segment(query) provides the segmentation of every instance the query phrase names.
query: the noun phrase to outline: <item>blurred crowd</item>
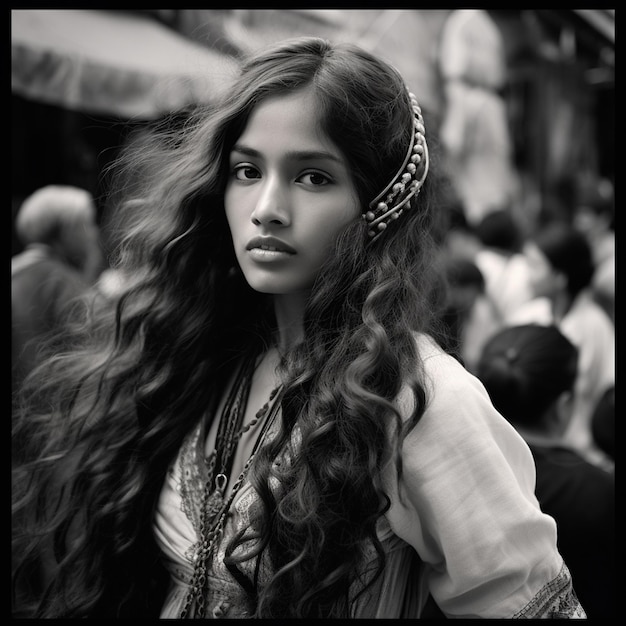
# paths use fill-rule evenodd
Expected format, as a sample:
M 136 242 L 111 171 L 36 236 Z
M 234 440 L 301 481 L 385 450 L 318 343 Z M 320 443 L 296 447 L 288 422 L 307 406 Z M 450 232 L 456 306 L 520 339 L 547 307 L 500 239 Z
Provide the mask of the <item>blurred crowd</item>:
M 448 349 L 484 384 L 495 406 L 528 443 L 536 464 L 536 495 L 542 509 L 556 519 L 559 546 L 575 582 L 576 590 L 589 618 L 616 616 L 615 576 L 615 246 L 613 186 L 603 179 L 593 193 L 583 194 L 567 218 L 545 219 L 529 230 L 506 208 L 491 211 L 471 226 L 459 206 L 452 207 L 448 228 L 441 249 L 441 262 L 447 278 L 447 299 L 442 317 Z
M 549 218 L 539 222 L 532 230 L 522 225 L 513 212 L 505 208 L 491 211 L 472 227 L 465 219 L 461 208 L 453 208 L 441 250 L 441 262 L 447 278 L 448 290 L 443 320 L 448 330 L 448 346 L 475 375 L 486 342 L 503 328 L 528 324 L 556 327 L 578 349 L 577 374 L 573 390 L 572 418 L 563 435 L 563 443 L 570 445 L 589 461 L 607 469 L 613 469 L 614 460 L 605 438 L 599 441 L 593 434 L 592 417 L 604 396 L 615 384 L 615 262 L 614 195 L 608 181 L 602 181 L 595 193 L 584 195 L 568 218 Z

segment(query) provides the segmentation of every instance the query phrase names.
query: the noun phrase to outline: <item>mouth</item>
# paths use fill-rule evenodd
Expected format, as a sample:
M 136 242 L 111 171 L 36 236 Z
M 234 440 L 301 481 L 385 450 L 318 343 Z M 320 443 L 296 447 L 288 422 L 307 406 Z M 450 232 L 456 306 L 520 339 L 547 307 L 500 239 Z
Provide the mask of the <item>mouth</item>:
M 273 237 L 255 237 L 246 245 L 246 250 L 250 252 L 253 251 L 263 253 L 290 255 L 296 254 L 296 250 L 286 243 Z

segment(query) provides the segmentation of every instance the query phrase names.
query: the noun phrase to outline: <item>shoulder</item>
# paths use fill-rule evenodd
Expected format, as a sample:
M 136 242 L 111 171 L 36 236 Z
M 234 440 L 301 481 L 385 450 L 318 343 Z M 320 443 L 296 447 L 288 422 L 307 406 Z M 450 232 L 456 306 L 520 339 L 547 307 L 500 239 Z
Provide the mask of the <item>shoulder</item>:
M 469 459 L 477 458 L 482 454 L 505 458 L 513 464 L 527 467 L 531 458 L 529 448 L 514 427 L 496 410 L 482 382 L 454 358 L 446 353 L 429 337 L 417 335 L 416 339 L 422 360 L 427 403 L 421 419 L 405 441 L 407 455 L 412 457 L 417 449 L 424 464 L 438 455 L 448 456 L 451 450 L 457 457 L 465 455 Z M 403 416 L 407 419 L 411 408 L 411 397 L 408 390 L 404 390 L 399 403 Z
M 40 277 L 44 277 L 48 280 L 65 280 L 73 282 L 82 282 L 81 274 L 71 266 L 61 260 L 44 246 L 34 247 L 34 246 L 11 258 L 11 271 L 13 280 L 19 280 Z
M 32 245 L 27 247 L 21 252 L 11 257 L 11 274 L 13 279 L 23 276 L 25 272 L 34 268 L 41 268 L 45 269 L 52 257 L 46 247 L 42 246 L 36 246 Z
M 589 290 L 583 290 L 576 298 L 572 306 L 563 319 L 561 325 L 564 332 L 568 332 L 575 335 L 580 332 L 590 333 L 597 341 L 597 333 L 603 333 L 612 337 L 614 326 L 610 319 L 602 307 L 595 302 Z
M 438 387 L 450 385 L 453 386 L 473 384 L 476 379 L 462 364 L 461 362 L 443 350 L 443 348 L 430 336 L 416 333 L 414 337 L 427 380 L 432 385 L 437 385 Z
M 495 409 L 483 384 L 475 375 L 470 372 L 456 359 L 446 352 L 430 337 L 423 335 L 416 335 L 415 339 L 417 344 L 423 367 L 423 378 L 426 390 L 427 402 L 426 414 L 444 414 L 467 415 L 473 413 L 482 418 L 486 414 L 497 416 L 497 421 L 504 420 Z

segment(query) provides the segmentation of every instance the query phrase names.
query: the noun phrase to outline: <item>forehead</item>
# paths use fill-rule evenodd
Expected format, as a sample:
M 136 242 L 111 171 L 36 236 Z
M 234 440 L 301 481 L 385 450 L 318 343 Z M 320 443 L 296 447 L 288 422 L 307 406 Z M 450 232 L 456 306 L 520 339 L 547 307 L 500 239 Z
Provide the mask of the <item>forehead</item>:
M 251 139 L 258 137 L 262 137 L 276 133 L 274 140 L 291 138 L 295 141 L 304 139 L 326 143 L 331 143 L 322 128 L 320 107 L 312 89 L 306 88 L 293 92 L 269 96 L 256 105 L 249 117 L 241 137 Z

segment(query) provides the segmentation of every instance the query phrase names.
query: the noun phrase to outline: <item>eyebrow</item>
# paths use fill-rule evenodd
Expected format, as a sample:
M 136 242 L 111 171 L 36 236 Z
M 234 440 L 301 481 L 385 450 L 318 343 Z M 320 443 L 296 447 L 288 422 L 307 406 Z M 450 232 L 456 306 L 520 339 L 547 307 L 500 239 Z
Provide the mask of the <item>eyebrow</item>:
M 304 150 L 300 151 L 290 151 L 285 154 L 285 158 L 300 161 L 318 160 L 322 159 L 326 160 L 330 160 L 343 165 L 344 161 L 340 158 L 332 153 L 321 150 Z M 245 155 L 256 158 L 261 158 L 263 157 L 262 153 L 252 148 L 239 144 L 235 144 L 230 152 L 238 152 Z

